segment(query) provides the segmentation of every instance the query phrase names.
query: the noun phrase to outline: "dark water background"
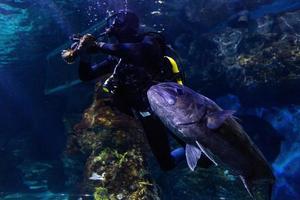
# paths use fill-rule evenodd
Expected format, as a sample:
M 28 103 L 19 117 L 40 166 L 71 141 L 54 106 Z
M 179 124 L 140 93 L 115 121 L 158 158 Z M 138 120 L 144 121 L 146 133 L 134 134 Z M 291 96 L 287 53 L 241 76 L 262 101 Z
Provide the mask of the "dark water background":
M 139 14 L 144 29 L 161 31 L 178 52 L 187 75 L 187 84 L 196 90 L 212 98 L 225 108 L 236 109 L 243 125 L 251 136 L 260 147 L 274 168 L 277 179 L 277 183 L 274 193 L 274 200 L 300 199 L 300 134 L 300 47 L 300 2 L 296 0 L 213 0 L 129 0 L 128 7 Z M 73 171 L 66 170 L 71 163 L 63 155 L 66 138 L 66 128 L 64 120 L 67 116 L 80 113 L 90 104 L 94 83 L 78 83 L 76 75 L 77 65 L 70 66 L 63 63 L 59 57 L 59 53 L 71 34 L 88 31 L 97 34 L 102 31 L 102 21 L 110 12 L 124 8 L 124 1 L 116 0 L 0 0 L 0 163 L 0 199 L 66 199 L 80 173 L 80 165 Z

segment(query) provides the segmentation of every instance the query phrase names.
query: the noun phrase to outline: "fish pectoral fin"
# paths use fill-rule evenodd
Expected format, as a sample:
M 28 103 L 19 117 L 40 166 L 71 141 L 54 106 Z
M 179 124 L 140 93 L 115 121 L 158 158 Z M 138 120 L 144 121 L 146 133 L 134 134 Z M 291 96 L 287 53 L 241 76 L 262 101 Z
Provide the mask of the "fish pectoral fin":
M 202 154 L 200 149 L 197 147 L 193 145 L 187 144 L 186 145 L 185 151 L 187 162 L 188 165 L 191 170 L 194 171 L 194 170 L 197 165 L 198 160 L 200 159 L 201 155 Z
M 187 126 L 195 124 L 199 122 L 200 121 L 194 121 L 190 122 L 180 123 L 176 124 L 176 126 Z
M 223 111 L 218 111 L 213 113 L 209 113 L 207 116 L 207 127 L 210 129 L 218 129 L 226 120 L 227 119 L 231 117 L 235 112 L 236 111 L 228 110 L 221 110 Z
M 253 185 L 250 185 L 248 181 L 241 175 L 239 176 L 243 184 L 249 195 L 252 199 L 255 199 L 251 190 L 251 186 Z
M 218 164 L 213 157 L 209 151 L 204 148 L 206 147 L 203 147 L 197 140 L 196 143 L 201 151 L 202 152 L 204 153 L 207 158 L 215 164 L 215 166 L 218 166 Z

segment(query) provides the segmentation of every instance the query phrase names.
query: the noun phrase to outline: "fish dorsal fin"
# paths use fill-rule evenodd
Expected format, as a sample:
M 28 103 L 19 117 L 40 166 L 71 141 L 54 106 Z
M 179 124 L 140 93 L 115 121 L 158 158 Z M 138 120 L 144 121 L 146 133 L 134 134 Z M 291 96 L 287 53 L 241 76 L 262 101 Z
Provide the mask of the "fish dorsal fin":
M 197 140 L 196 143 L 197 144 L 201 151 L 202 152 L 204 153 L 206 157 L 210 160 L 217 166 L 218 166 L 218 164 L 213 157 L 210 152 L 203 147 Z
M 194 171 L 194 170 L 197 165 L 197 163 L 201 156 L 201 150 L 197 147 L 193 145 L 189 144 L 186 144 L 185 152 L 186 156 L 187 162 L 188 165 L 191 170 Z
M 231 117 L 235 112 L 236 111 L 228 110 L 221 110 L 223 111 L 212 112 L 214 113 L 209 113 L 207 116 L 207 127 L 210 129 L 218 129 L 226 120 L 227 119 Z

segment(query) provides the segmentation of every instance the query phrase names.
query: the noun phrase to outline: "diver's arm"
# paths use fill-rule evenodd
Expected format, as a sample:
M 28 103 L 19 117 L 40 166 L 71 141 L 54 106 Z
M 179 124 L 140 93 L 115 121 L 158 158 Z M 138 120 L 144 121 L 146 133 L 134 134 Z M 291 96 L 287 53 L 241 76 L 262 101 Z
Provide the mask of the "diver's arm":
M 79 79 L 83 81 L 89 81 L 98 78 L 98 77 L 112 72 L 115 65 L 117 61 L 114 58 L 110 57 L 100 63 L 93 65 L 91 63 L 89 58 L 88 57 L 84 57 L 80 59 L 79 70 Z
M 132 43 L 122 43 L 114 44 L 101 42 L 97 43 L 98 51 L 102 52 L 103 53 L 119 57 L 120 58 L 124 57 L 129 58 L 136 55 L 138 53 L 143 52 L 146 50 L 153 48 L 155 49 L 155 44 L 152 38 L 145 38 L 142 42 Z

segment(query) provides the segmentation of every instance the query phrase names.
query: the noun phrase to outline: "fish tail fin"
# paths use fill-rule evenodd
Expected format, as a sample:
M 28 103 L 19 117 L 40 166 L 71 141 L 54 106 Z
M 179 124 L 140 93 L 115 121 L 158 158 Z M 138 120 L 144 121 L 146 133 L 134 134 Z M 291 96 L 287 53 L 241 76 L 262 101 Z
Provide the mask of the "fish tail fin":
M 240 178 L 251 199 L 255 200 L 260 199 L 261 199 L 261 195 L 263 195 L 263 199 L 270 200 L 272 200 L 273 184 L 274 184 L 272 181 L 268 180 L 260 180 L 253 182 L 253 180 L 251 179 L 246 178 L 240 175 Z M 260 190 L 264 193 L 256 197 L 257 193 L 256 190 L 255 186 L 259 186 Z
M 251 199 L 255 200 L 255 198 L 252 189 L 253 191 L 253 185 L 250 180 L 244 179 L 246 178 L 240 175 L 240 178 L 244 186 L 248 193 L 251 198 Z

